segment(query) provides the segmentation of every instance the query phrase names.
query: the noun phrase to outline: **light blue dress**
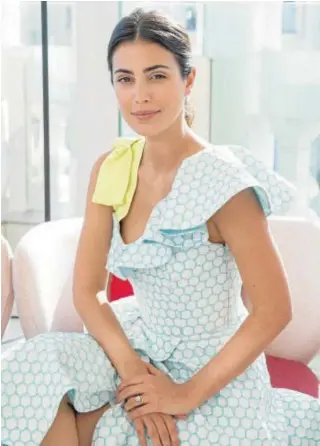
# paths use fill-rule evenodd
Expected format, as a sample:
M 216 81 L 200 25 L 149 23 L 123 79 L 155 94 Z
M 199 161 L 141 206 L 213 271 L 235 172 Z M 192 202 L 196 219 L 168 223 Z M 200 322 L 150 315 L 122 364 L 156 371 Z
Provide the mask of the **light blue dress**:
M 136 296 L 112 303 L 112 307 L 132 345 L 146 361 L 150 361 L 177 382 L 185 382 L 213 358 L 240 326 L 247 316 L 241 297 L 241 280 L 235 260 L 227 246 L 209 243 L 206 221 L 233 196 L 247 188 L 253 188 L 266 215 L 286 213 L 295 195 L 294 188 L 241 147 L 224 147 L 210 147 L 186 159 L 179 169 L 171 191 L 153 210 L 143 235 L 134 243 L 124 244 L 119 231 L 119 224 L 115 215 L 111 247 L 107 264 L 109 271 L 121 278 L 130 280 Z M 113 400 L 120 379 L 101 347 L 88 333 L 48 333 L 39 335 L 7 353 L 2 362 L 2 442 L 8 445 L 39 445 L 54 419 L 62 397 L 67 391 L 78 412 L 92 411 Z M 320 401 L 300 393 L 271 387 L 264 355 L 261 355 L 246 371 L 190 414 L 187 420 L 177 420 L 181 446 L 320 446 Z M 113 405 L 100 419 L 95 429 L 93 446 L 138 446 L 139 442 L 133 424 L 126 418 L 122 405 Z

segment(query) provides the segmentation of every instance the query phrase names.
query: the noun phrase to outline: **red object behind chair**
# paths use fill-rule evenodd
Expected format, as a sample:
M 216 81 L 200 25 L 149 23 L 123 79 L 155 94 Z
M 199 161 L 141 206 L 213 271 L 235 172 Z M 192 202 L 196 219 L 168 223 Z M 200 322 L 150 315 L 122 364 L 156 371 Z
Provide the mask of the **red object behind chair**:
M 129 281 L 124 281 L 110 274 L 110 278 L 108 290 L 108 299 L 110 302 L 115 301 L 122 298 L 127 297 L 134 294 L 133 291 L 132 287 Z
M 271 383 L 274 388 L 284 388 L 297 391 L 303 393 L 308 394 L 314 397 L 319 397 L 319 380 L 309 367 L 299 362 L 282 358 L 278 358 L 270 355 L 266 355 L 267 366 L 270 375 Z M 129 281 L 123 281 L 111 274 L 108 291 L 108 298 L 110 302 L 135 294 Z
M 277 388 L 284 388 L 289 389 L 313 396 L 313 397 L 319 398 L 319 381 L 317 377 L 309 367 L 302 363 L 297 361 L 274 357 L 270 355 L 266 355 L 267 365 L 271 380 L 272 387 Z

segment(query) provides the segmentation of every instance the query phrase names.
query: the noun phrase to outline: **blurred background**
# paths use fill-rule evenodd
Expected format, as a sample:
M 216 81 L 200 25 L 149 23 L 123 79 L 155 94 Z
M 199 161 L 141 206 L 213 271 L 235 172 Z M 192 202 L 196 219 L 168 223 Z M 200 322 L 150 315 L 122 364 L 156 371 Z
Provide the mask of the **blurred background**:
M 236 143 L 246 146 L 276 170 L 299 187 L 301 210 L 308 205 L 320 216 L 320 4 L 316 2 L 279 1 L 275 2 L 188 2 L 64 1 L 54 2 L 6 0 L 2 4 L 1 30 L 2 76 L 1 94 L 2 200 L 2 232 L 14 249 L 22 235 L 35 225 L 44 221 L 82 215 L 90 169 L 95 159 L 103 152 L 109 150 L 116 136 L 133 134 L 119 115 L 106 64 L 106 49 L 112 29 L 120 18 L 138 7 L 164 10 L 173 16 L 188 29 L 193 45 L 195 65 L 198 71 L 198 78 L 193 92 L 192 101 L 196 114 L 194 129 L 214 144 Z

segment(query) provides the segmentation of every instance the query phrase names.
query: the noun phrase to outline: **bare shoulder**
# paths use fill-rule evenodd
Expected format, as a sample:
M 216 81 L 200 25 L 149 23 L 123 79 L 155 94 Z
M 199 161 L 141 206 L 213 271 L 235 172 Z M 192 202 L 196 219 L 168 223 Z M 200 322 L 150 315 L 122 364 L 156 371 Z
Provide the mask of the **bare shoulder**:
M 92 202 L 93 193 L 94 193 L 97 181 L 97 180 L 101 167 L 107 158 L 111 153 L 113 151 L 109 151 L 104 153 L 99 156 L 94 163 L 92 167 L 90 177 L 88 189 L 87 200 L 87 207 L 91 201 Z M 94 205 L 94 203 L 91 204 Z
M 110 154 L 111 154 L 112 150 L 109 151 L 104 153 L 99 156 L 95 161 L 92 167 L 91 174 L 97 176 L 100 170 L 100 169 L 104 162 Z

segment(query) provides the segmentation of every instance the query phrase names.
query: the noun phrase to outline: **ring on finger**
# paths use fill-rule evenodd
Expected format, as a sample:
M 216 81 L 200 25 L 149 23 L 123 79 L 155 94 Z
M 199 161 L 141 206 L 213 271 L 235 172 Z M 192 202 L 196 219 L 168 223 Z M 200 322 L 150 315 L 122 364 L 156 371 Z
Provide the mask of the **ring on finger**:
M 143 405 L 144 403 L 142 395 L 140 394 L 141 395 L 136 395 L 135 398 L 135 402 L 139 404 L 139 405 Z
M 137 399 L 137 396 L 135 396 L 127 399 L 124 407 L 125 409 L 125 410 L 129 411 L 144 405 L 145 403 L 142 397 Z

